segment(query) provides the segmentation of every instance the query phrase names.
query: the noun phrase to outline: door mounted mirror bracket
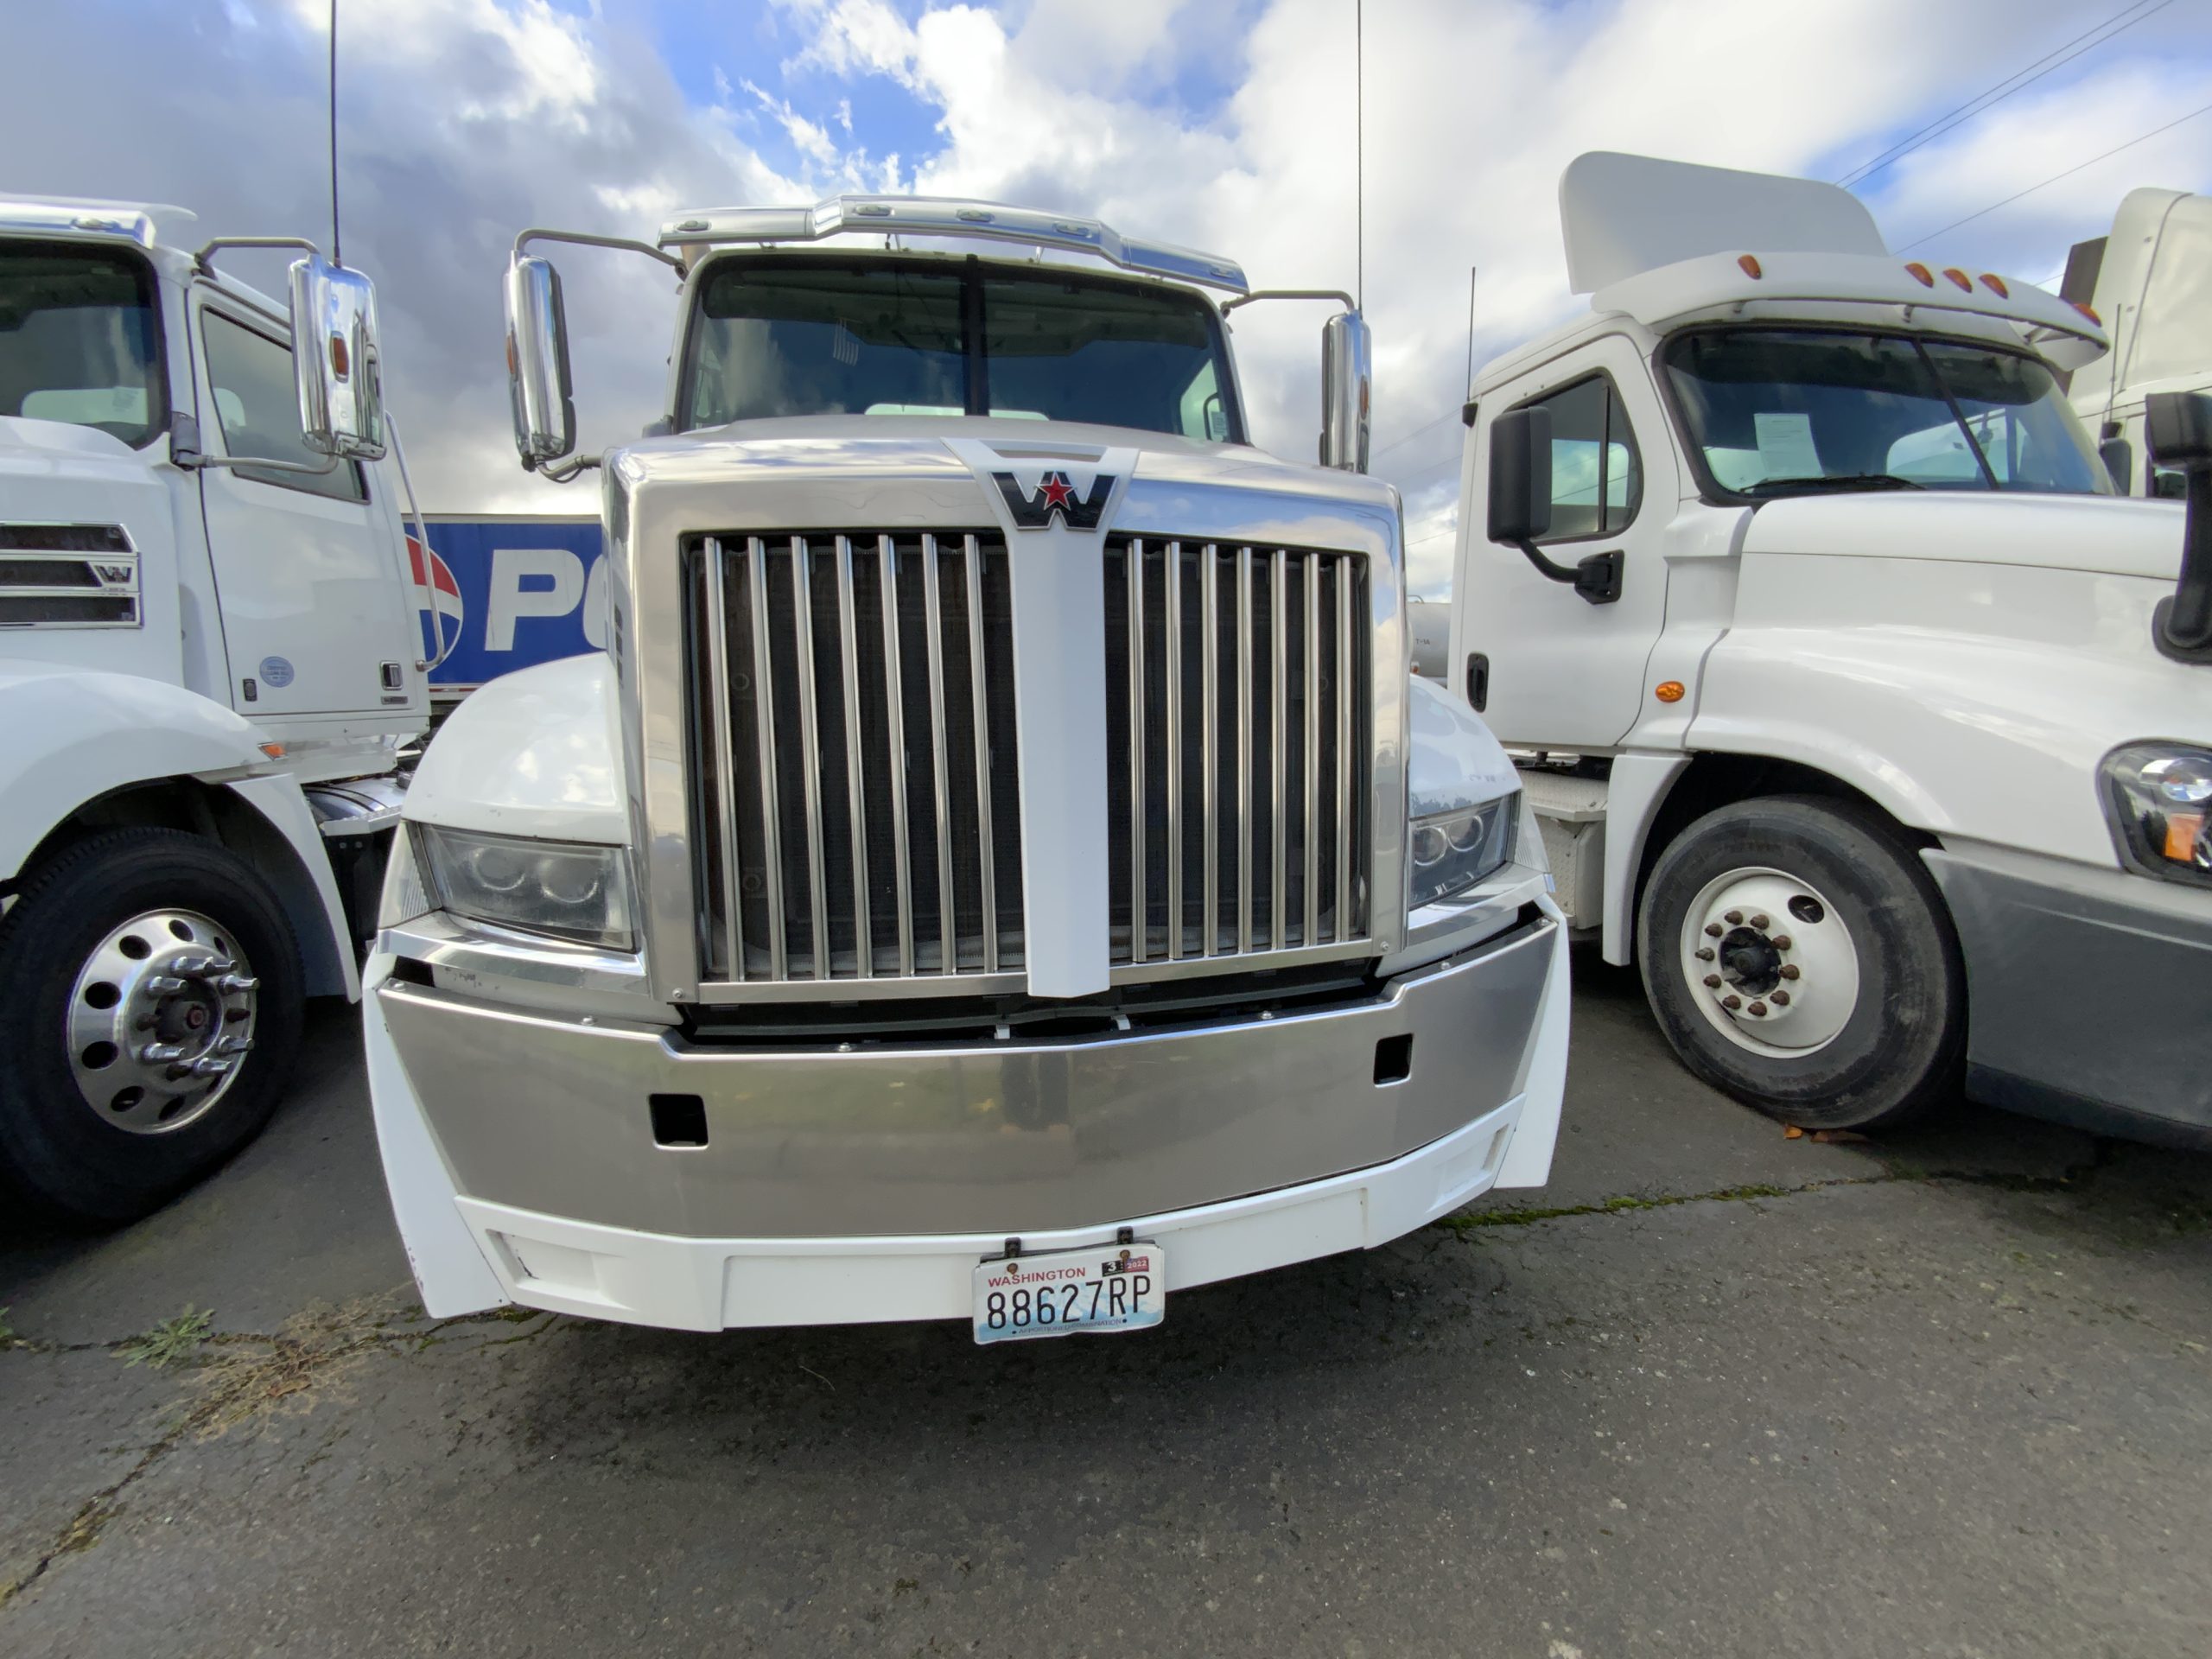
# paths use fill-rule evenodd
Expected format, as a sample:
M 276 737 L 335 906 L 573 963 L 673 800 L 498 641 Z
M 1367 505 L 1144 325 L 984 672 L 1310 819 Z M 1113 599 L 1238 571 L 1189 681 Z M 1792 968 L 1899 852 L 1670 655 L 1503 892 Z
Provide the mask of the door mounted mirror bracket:
M 1548 558 L 1531 539 L 1516 539 L 1510 543 L 1518 548 L 1540 574 L 1554 582 L 1569 585 L 1587 602 L 1594 605 L 1617 602 L 1621 598 L 1624 561 L 1622 550 L 1615 550 L 1586 556 L 1570 567 Z

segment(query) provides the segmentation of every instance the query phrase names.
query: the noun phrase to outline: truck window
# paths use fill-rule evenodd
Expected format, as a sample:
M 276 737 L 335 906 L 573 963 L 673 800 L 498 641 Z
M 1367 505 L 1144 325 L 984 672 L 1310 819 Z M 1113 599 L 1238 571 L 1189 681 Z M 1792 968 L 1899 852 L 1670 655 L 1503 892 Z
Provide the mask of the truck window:
M 1717 493 L 1746 499 L 1824 489 L 1906 487 L 2110 493 L 2111 485 L 2050 369 L 2032 355 L 1965 341 L 1838 330 L 1747 328 L 1695 331 L 1676 335 L 1662 347 L 1662 359 L 1694 449 Z
M 1217 320 L 1203 298 L 1177 290 L 1051 271 L 1033 276 L 893 260 L 852 262 L 788 257 L 725 260 L 702 277 L 689 340 L 677 424 L 683 430 L 743 420 L 824 414 L 962 416 L 1096 423 L 1218 442 L 1239 441 Z
M 137 448 L 151 441 L 167 424 L 153 279 L 143 260 L 118 251 L 27 240 L 0 243 L 0 414 L 95 427 Z
M 308 448 L 302 432 L 290 346 L 211 310 L 202 313 L 208 378 L 213 394 L 214 410 L 228 455 L 261 457 L 320 467 L 330 459 Z M 365 479 L 357 462 L 341 461 L 326 472 L 296 473 L 239 466 L 233 470 L 239 478 L 343 500 L 365 501 Z
M 1599 373 L 1523 406 L 1546 408 L 1552 413 L 1552 529 L 1541 542 L 1567 541 L 1617 533 L 1631 522 L 1641 503 L 1641 463 L 1627 418 L 1611 378 Z

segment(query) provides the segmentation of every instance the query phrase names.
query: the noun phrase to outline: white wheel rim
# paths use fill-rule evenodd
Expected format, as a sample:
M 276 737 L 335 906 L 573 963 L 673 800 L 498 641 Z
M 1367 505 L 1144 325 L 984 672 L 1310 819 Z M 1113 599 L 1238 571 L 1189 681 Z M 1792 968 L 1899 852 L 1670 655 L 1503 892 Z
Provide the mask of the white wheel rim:
M 160 1134 L 180 1128 L 204 1115 L 232 1087 L 253 1044 L 258 982 L 231 931 L 202 914 L 181 909 L 162 909 L 138 915 L 112 929 L 79 966 L 65 1018 L 64 1036 L 75 1082 L 86 1105 L 105 1122 L 132 1134 Z
M 1848 1022 L 1859 1000 L 1860 975 L 1855 944 L 1840 913 L 1822 891 L 1802 878 L 1767 867 L 1745 867 L 1719 875 L 1699 890 L 1686 912 L 1679 944 L 1679 963 L 1690 995 L 1703 1018 L 1735 1046 L 1764 1057 L 1795 1058 L 1817 1052 L 1834 1040 Z

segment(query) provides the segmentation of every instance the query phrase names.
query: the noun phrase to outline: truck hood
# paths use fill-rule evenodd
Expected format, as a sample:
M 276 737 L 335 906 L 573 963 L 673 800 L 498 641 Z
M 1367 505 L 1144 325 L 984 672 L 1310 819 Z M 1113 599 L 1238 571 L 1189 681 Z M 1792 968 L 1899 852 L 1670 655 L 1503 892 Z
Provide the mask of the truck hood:
M 1764 503 L 1753 512 L 1742 543 L 1745 555 L 1811 555 L 1976 563 L 2102 573 L 2172 584 L 2178 578 L 2185 514 L 2182 503 L 2113 497 L 1898 490 L 1854 494 L 1791 497 Z
M 961 454 L 980 446 L 1005 455 L 1018 472 L 1067 462 L 1086 469 L 1110 452 L 1135 458 L 1112 528 L 1191 535 L 1207 529 L 1205 497 L 1224 488 L 1272 497 L 1277 506 L 1254 518 L 1246 504 L 1235 532 L 1243 540 L 1330 545 L 1331 520 L 1362 520 L 1364 542 L 1379 528 L 1394 538 L 1400 509 L 1395 487 L 1363 475 L 1287 463 L 1249 446 L 1205 443 L 1165 434 L 1083 423 L 992 418 L 820 416 L 747 422 L 630 445 L 607 457 L 608 470 L 625 486 L 734 486 L 741 501 L 754 491 L 801 498 L 812 485 L 835 498 L 843 524 L 885 529 L 990 524 L 996 515 L 988 481 Z

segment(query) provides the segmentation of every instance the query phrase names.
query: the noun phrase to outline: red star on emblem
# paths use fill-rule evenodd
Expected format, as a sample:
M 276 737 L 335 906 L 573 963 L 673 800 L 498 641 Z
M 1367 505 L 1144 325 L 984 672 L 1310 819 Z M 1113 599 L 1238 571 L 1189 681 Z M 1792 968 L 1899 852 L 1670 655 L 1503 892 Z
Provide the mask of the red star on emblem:
M 1040 493 L 1045 509 L 1049 512 L 1053 509 L 1065 509 L 1074 493 L 1063 475 L 1052 474 L 1043 479 Z

